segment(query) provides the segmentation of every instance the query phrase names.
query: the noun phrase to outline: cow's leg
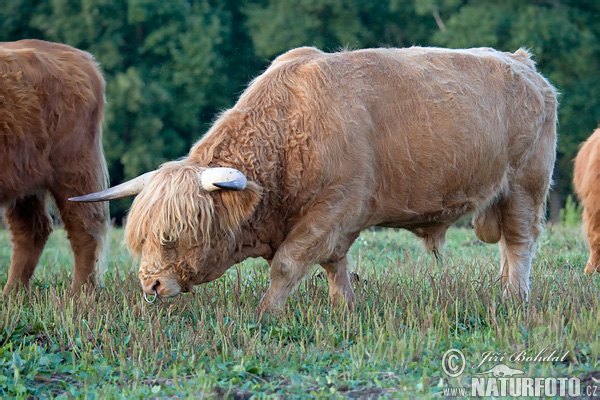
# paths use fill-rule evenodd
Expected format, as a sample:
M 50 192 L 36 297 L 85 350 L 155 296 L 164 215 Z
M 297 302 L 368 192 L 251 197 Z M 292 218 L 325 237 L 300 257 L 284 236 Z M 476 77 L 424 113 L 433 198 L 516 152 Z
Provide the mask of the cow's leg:
M 58 188 L 52 192 L 60 212 L 61 219 L 64 224 L 74 255 L 74 268 L 72 284 L 74 290 L 85 284 L 95 285 L 101 277 L 101 270 L 104 263 L 104 248 L 106 244 L 108 207 L 106 203 L 81 203 L 68 201 L 68 197 L 75 195 L 72 190 L 62 190 Z M 96 190 L 91 188 L 80 191 L 84 193 Z
M 32 195 L 18 200 L 12 205 L 7 208 L 5 215 L 11 231 L 11 239 L 13 244 L 11 265 L 7 282 L 4 288 L 3 294 L 7 294 L 20 283 L 27 287 L 37 265 L 47 239 L 52 230 L 52 223 L 45 204 L 45 195 Z
M 322 263 L 331 266 L 328 271 L 328 280 L 332 271 L 330 285 L 333 279 L 334 298 L 338 298 L 337 294 L 340 289 L 346 299 L 354 299 L 354 295 L 348 281 L 346 262 L 342 261 L 354 240 L 360 232 L 343 233 L 343 228 L 339 226 L 342 219 L 358 207 L 346 203 L 347 210 L 340 204 L 338 198 L 332 197 L 332 201 L 323 201 L 316 205 L 299 220 L 276 252 L 270 265 L 270 284 L 257 309 L 257 314 L 261 315 L 268 310 L 281 308 L 291 292 L 297 288 L 301 281 L 308 273 L 313 265 Z M 331 204 L 338 205 L 335 209 L 331 209 Z
M 511 190 L 510 195 L 505 198 L 499 207 L 500 213 L 501 236 L 500 240 L 501 264 L 501 281 L 505 290 L 504 295 L 508 296 L 511 291 L 519 300 L 526 300 L 529 292 L 531 266 L 535 249 L 535 244 L 541 232 L 541 226 L 543 218 L 543 194 L 531 195 L 520 186 Z
M 590 248 L 590 255 L 585 268 L 585 273 L 600 272 L 600 212 L 589 205 L 587 203 L 583 210 L 583 215 L 584 223 Z
M 267 291 L 263 297 L 256 311 L 257 315 L 261 315 L 271 310 L 281 309 L 290 293 L 295 290 L 316 262 L 309 262 L 297 263 L 283 260 L 276 255 L 270 265 L 270 285 Z M 350 283 L 347 267 L 347 259 L 344 257 L 338 261 L 322 263 L 322 267 L 325 268 L 330 286 L 330 298 L 334 306 L 341 301 L 345 302 L 349 308 L 353 309 L 356 301 L 354 292 Z
M 299 264 L 283 260 L 276 254 L 270 265 L 270 285 L 257 307 L 256 314 L 260 316 L 269 311 L 276 311 L 282 308 L 285 301 L 291 292 L 297 288 L 310 269 L 312 265 L 307 263 Z
M 600 273 L 600 246 L 592 246 L 590 243 L 590 255 L 586 264 L 585 271 L 586 274 L 590 274 L 594 272 Z
M 329 293 L 331 301 L 334 307 L 343 302 L 350 308 L 354 308 L 356 301 L 354 292 L 350 283 L 347 266 L 348 262 L 346 256 L 335 262 L 322 263 L 321 265 L 326 271 L 330 287 L 330 291 Z

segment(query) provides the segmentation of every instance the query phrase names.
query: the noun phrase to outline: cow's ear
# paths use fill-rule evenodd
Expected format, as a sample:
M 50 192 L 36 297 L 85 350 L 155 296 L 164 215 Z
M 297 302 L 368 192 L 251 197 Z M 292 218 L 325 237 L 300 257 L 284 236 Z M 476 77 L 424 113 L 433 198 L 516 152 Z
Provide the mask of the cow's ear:
M 237 232 L 245 221 L 249 220 L 253 214 L 262 197 L 263 192 L 262 187 L 253 181 L 249 181 L 244 189 L 237 191 L 223 190 L 214 192 L 215 197 L 214 201 L 215 207 L 215 220 L 217 220 L 221 229 L 231 233 Z

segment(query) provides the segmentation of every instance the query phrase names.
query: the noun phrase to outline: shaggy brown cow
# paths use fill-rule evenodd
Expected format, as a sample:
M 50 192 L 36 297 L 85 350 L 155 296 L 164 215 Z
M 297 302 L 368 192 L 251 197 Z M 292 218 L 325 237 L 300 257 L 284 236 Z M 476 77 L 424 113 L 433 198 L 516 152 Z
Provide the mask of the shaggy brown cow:
M 13 250 L 10 270 L 4 293 L 8 293 L 19 282 L 27 286 L 52 228 L 50 218 L 46 208 L 46 199 L 48 191 L 54 199 L 67 232 L 76 259 L 72 285 L 76 287 L 86 282 L 94 283 L 94 270 L 101 268 L 108 217 L 108 208 L 101 204 L 88 205 L 69 202 L 68 197 L 107 188 L 107 171 L 101 145 L 101 124 L 104 108 L 104 80 L 93 57 L 87 53 L 65 45 L 35 40 L 24 40 L 16 42 L 0 42 L 0 158 L 2 165 L 0 172 L 0 207 L 6 207 L 5 216 L 12 234 Z
M 578 196 L 583 206 L 583 220 L 590 248 L 590 255 L 585 269 L 585 273 L 600 272 L 600 129 L 598 128 L 582 146 L 575 160 L 574 184 Z
M 362 230 L 375 225 L 406 228 L 421 237 L 430 251 L 442 246 L 447 228 L 463 215 L 473 212 L 477 237 L 488 243 L 500 242 L 502 283 L 524 298 L 529 290 L 529 276 L 535 242 L 541 231 L 545 202 L 555 158 L 556 91 L 537 71 L 526 50 L 512 54 L 485 48 L 465 50 L 413 47 L 405 49 L 374 49 L 328 54 L 313 48 L 298 48 L 282 55 L 260 76 L 253 81 L 234 107 L 223 114 L 183 160 L 166 163 L 159 170 L 84 200 L 104 200 L 138 192 L 126 226 L 126 241 L 131 249 L 142 256 L 139 274 L 144 291 L 167 297 L 220 277 L 229 267 L 251 256 L 269 259 L 271 282 L 257 312 L 280 306 L 314 264 L 319 264 L 327 271 L 332 301 L 355 302 L 347 271 L 347 251 Z

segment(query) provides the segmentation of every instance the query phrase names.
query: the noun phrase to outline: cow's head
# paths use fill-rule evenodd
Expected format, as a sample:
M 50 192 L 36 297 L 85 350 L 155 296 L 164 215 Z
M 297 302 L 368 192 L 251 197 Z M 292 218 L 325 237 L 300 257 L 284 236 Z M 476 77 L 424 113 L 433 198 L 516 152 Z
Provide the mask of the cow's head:
M 243 225 L 252 215 L 261 197 L 261 187 L 253 182 L 248 182 L 240 171 L 229 168 L 205 168 L 184 160 L 166 163 L 161 168 L 105 191 L 72 199 L 76 201 L 103 201 L 138 194 L 129 213 L 125 230 L 125 239 L 128 246 L 134 253 L 141 256 L 139 276 L 144 291 L 149 294 L 155 293 L 163 297 L 170 297 L 189 290 L 193 285 L 214 280 L 220 276 L 233 264 L 232 256 L 237 247 L 235 239 Z

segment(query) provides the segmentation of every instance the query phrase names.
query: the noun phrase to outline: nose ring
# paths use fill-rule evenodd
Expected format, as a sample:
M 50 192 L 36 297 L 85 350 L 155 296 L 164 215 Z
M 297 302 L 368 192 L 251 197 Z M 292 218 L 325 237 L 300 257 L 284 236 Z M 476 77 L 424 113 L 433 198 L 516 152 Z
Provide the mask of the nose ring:
M 150 300 L 148 297 L 146 292 L 143 293 L 144 300 L 148 303 L 154 303 L 158 297 L 158 294 L 156 288 L 153 288 L 154 292 L 154 297 Z

